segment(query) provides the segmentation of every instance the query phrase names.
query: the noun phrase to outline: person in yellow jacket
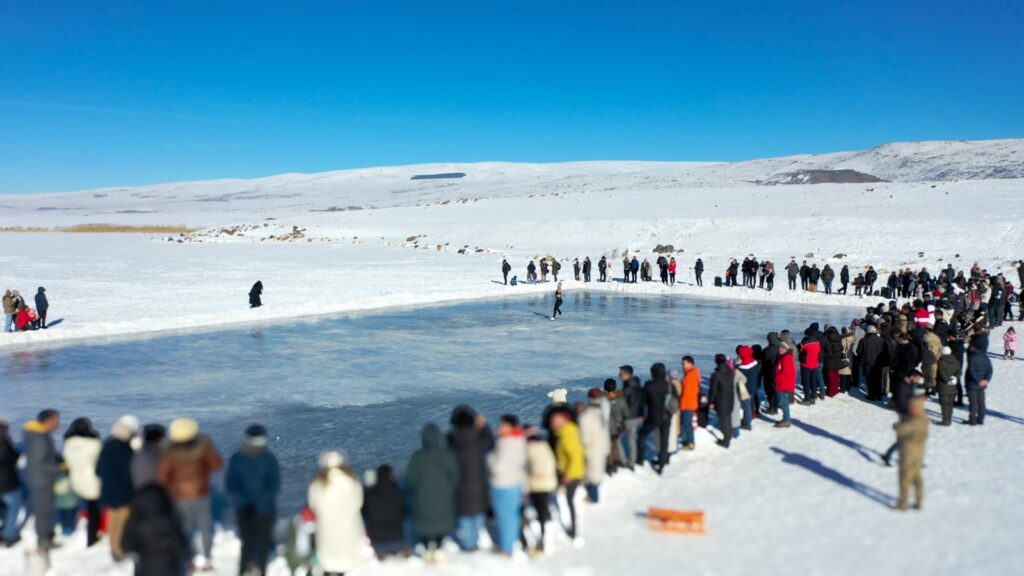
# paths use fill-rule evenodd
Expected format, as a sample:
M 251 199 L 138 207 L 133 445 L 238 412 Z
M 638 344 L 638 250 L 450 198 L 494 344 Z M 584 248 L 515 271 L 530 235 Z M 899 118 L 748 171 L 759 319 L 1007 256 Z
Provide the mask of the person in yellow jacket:
M 570 516 L 570 526 L 568 530 L 568 535 L 575 540 L 578 532 L 575 495 L 586 473 L 584 450 L 579 430 L 568 408 L 561 408 L 552 414 L 551 423 L 555 438 L 555 454 L 560 483 L 564 489 Z

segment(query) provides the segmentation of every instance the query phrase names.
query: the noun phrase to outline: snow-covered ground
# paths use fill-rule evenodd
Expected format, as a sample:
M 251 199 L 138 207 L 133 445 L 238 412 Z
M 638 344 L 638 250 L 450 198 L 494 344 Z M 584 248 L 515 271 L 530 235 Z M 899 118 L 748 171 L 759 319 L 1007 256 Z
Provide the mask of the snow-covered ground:
M 802 166 L 832 166 L 833 155 L 775 159 L 735 164 L 604 162 L 557 164 L 453 164 L 354 170 L 312 175 L 285 175 L 253 180 L 224 180 L 50 195 L 0 197 L 0 226 L 55 227 L 86 223 L 186 225 L 202 229 L 183 238 L 132 234 L 0 233 L 0 288 L 14 288 L 29 296 L 45 285 L 52 305 L 51 318 L 64 320 L 51 331 L 0 337 L 0 347 L 37 342 L 118 335 L 459 299 L 499 296 L 513 291 L 550 290 L 551 286 L 507 288 L 494 284 L 502 258 L 507 256 L 522 279 L 528 258 L 553 254 L 563 260 L 563 277 L 570 276 L 572 258 L 590 256 L 595 264 L 602 254 L 612 258 L 614 277 L 625 251 L 653 260 L 656 245 L 672 245 L 680 262 L 681 292 L 718 297 L 797 301 L 835 301 L 820 295 L 788 294 L 781 269 L 791 256 L 837 267 L 848 263 L 854 273 L 870 263 L 882 274 L 905 265 L 964 269 L 977 261 L 990 270 L 1011 272 L 1024 244 L 1024 179 L 775 186 L 757 186 L 749 181 Z M 922 143 L 884 146 L 886 161 L 916 166 L 914 175 L 947 174 L 950 165 L 973 169 L 996 161 L 1015 169 L 1024 164 L 1024 139 L 975 143 Z M 714 289 L 711 281 L 733 259 L 752 253 L 777 263 L 780 289 L 773 293 Z M 258 278 L 266 286 L 264 309 L 248 311 L 246 293 Z M 454 180 L 411 180 L 412 175 L 464 171 L 466 178 Z M 690 286 L 695 258 L 704 259 L 706 288 Z M 842 157 L 875 158 L 877 149 Z M 628 290 L 659 291 L 661 287 L 645 286 Z
M 506 287 L 496 283 L 501 257 L 508 257 L 522 279 L 528 258 L 551 254 L 563 260 L 563 277 L 570 278 L 572 257 L 598 257 L 611 256 L 616 277 L 624 250 L 654 261 L 653 247 L 671 243 L 680 262 L 681 284 L 670 290 L 705 297 L 848 304 L 853 298 L 788 292 L 781 267 L 792 257 L 857 271 L 870 263 L 883 274 L 902 266 L 963 269 L 975 262 L 1016 279 L 1014 264 L 1024 248 L 1024 179 L 959 180 L 994 175 L 1022 178 L 1024 141 L 898 144 L 863 152 L 722 164 L 604 162 L 540 165 L 488 163 L 432 165 L 175 184 L 73 193 L 0 197 L 0 226 L 55 227 L 86 223 L 187 225 L 203 229 L 182 239 L 130 234 L 0 233 L 0 288 L 16 288 L 30 298 L 37 286 L 47 286 L 52 330 L 0 336 L 0 348 L 213 326 L 553 289 L 553 285 Z M 895 491 L 895 472 L 863 458 L 861 447 L 883 451 L 891 441 L 891 412 L 845 398 L 793 412 L 802 425 L 781 432 L 761 425 L 726 453 L 701 436 L 697 452 L 681 457 L 661 479 L 647 473 L 617 477 L 607 485 L 605 503 L 587 510 L 587 545 L 580 550 L 565 548 L 536 562 L 506 561 L 484 555 L 453 557 L 437 574 L 551 574 L 573 576 L 640 573 L 775 574 L 1010 574 L 1022 563 L 1016 527 L 1024 513 L 1019 486 L 1024 397 L 1017 388 L 1024 364 L 998 362 L 988 404 L 997 413 L 981 428 L 934 428 L 929 446 L 926 511 L 899 516 L 885 508 Z M 651 533 L 635 515 L 651 504 L 704 509 L 708 515 L 708 536 L 682 537 Z M 734 258 L 751 253 L 776 262 L 776 292 L 714 288 L 711 281 Z M 855 169 L 900 183 L 759 186 L 751 182 L 801 169 Z M 53 555 L 57 574 L 129 574 L 129 567 L 111 568 L 102 549 L 83 551 L 73 542 Z M 412 574 L 424 570 L 418 560 L 361 567 L 364 574 Z M 0 574 L 24 574 L 25 547 L 0 552 Z M 257 279 L 265 284 L 264 308 L 248 310 L 246 292 Z M 589 286 L 599 290 L 658 292 L 669 289 L 653 284 L 626 286 L 617 283 Z M 219 547 L 219 574 L 234 573 L 232 544 Z M 698 256 L 706 265 L 704 289 L 692 285 L 690 267 Z M 460 180 L 410 180 L 414 174 L 466 172 Z

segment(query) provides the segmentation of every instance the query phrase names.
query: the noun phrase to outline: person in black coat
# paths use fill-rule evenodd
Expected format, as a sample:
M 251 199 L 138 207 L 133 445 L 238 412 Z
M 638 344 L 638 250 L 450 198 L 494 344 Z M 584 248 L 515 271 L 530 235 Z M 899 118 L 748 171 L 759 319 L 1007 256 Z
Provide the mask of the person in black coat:
M 47 314 L 49 306 L 48 300 L 46 295 L 46 291 L 44 287 L 38 287 L 37 293 L 35 296 L 36 311 L 39 317 L 40 326 L 43 330 L 47 328 Z
M 249 300 L 250 308 L 257 308 L 262 306 L 261 297 L 263 290 L 263 286 L 261 281 L 257 281 L 252 287 L 249 293 Z
M 644 421 L 638 432 L 637 445 L 638 464 L 642 466 L 646 463 L 646 445 L 648 436 L 657 429 L 659 433 L 659 459 L 654 468 L 656 472 L 661 473 L 664 466 L 668 464 L 668 436 L 670 425 L 670 420 L 666 408 L 666 400 L 670 392 L 670 386 L 665 365 L 661 363 L 657 363 L 651 366 L 651 380 L 646 383 L 643 388 L 645 411 Z
M 426 546 L 429 555 L 440 546 L 445 536 L 449 534 L 455 526 L 455 508 L 459 475 L 459 467 L 455 457 L 450 449 L 444 445 L 443 435 L 436 425 L 428 424 L 422 431 L 422 448 L 413 454 L 407 467 L 406 480 L 410 498 L 413 531 L 418 540 Z
M 132 500 L 129 516 L 122 539 L 122 544 L 126 552 L 132 553 L 136 560 L 136 574 L 146 576 L 183 576 L 188 557 L 189 545 L 171 501 L 164 489 L 156 484 L 149 484 L 138 491 Z
M 718 418 L 719 427 L 724 437 L 716 443 L 725 448 L 729 448 L 733 433 L 732 420 L 732 413 L 734 409 L 736 393 L 734 371 L 728 366 L 726 356 L 718 353 L 715 357 L 716 368 L 710 377 L 708 399 L 709 407 L 714 410 Z
M 376 482 L 365 491 L 362 513 L 368 536 L 378 558 L 382 560 L 390 556 L 407 551 L 404 529 L 405 506 L 404 497 L 393 470 L 390 465 L 382 465 L 376 469 Z
M 866 375 L 868 390 L 867 399 L 871 401 L 883 401 L 882 374 L 883 367 L 882 362 L 885 352 L 886 342 L 879 336 L 876 326 L 868 326 L 866 333 L 858 345 L 857 352 L 861 373 Z
M 452 428 L 448 435 L 449 445 L 458 462 L 459 468 L 459 481 L 456 503 L 457 526 L 456 537 L 461 548 L 466 551 L 477 550 L 480 531 L 484 528 L 485 514 L 490 506 L 488 475 L 486 463 L 486 454 L 495 447 L 495 439 L 485 419 L 468 406 L 459 404 L 453 411 L 451 418 Z
M 18 515 L 21 508 L 22 498 L 21 483 L 18 477 L 17 464 L 20 455 L 10 435 L 8 422 L 0 418 L 0 497 L 5 509 L 2 537 L 0 544 L 12 546 L 20 540 L 18 533 Z
M 898 342 L 891 366 L 891 371 L 894 377 L 897 381 L 901 380 L 908 375 L 920 362 L 920 353 L 918 348 L 905 333 L 898 337 Z
M 131 475 L 131 464 L 134 454 L 130 443 L 138 428 L 138 422 L 133 416 L 127 416 L 118 420 L 113 427 L 111 435 L 103 444 L 96 465 L 96 474 L 101 482 L 99 505 L 107 509 L 107 529 L 111 551 L 115 561 L 120 561 L 124 554 L 123 546 L 119 540 L 122 536 L 124 527 L 130 512 L 129 508 L 132 501 L 134 488 Z
M 848 265 L 844 265 L 840 272 L 840 276 L 841 288 L 836 292 L 838 293 L 847 294 L 847 289 L 850 281 L 850 277 Z
M 697 286 L 702 286 L 702 274 L 704 270 L 704 265 L 702 259 L 698 258 L 695 263 L 694 268 L 695 278 Z
M 503 259 L 501 269 L 503 276 L 504 280 L 504 284 L 507 285 L 508 283 L 508 275 L 512 269 L 510 264 L 508 263 L 507 259 Z

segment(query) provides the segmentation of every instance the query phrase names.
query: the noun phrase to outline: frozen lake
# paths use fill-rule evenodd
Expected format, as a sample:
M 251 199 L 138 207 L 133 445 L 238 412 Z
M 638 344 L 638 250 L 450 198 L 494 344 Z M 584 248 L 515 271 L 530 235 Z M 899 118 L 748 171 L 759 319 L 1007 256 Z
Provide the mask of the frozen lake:
M 59 408 L 66 423 L 77 416 L 89 416 L 104 434 L 117 416 L 132 412 L 144 422 L 167 422 L 177 416 L 197 418 L 203 430 L 212 435 L 225 458 L 235 449 L 246 426 L 259 421 L 270 429 L 273 448 L 286 471 L 282 507 L 289 512 L 299 507 L 321 450 L 340 448 L 360 471 L 387 462 L 401 469 L 419 442 L 419 428 L 431 421 L 446 426 L 452 408 L 459 403 L 471 404 L 494 421 L 502 412 L 518 413 L 525 422 L 536 422 L 550 388 L 567 387 L 572 400 L 581 400 L 586 389 L 616 375 L 619 364 L 633 364 L 642 378 L 652 362 L 661 361 L 676 369 L 680 356 L 691 353 L 704 373 L 709 372 L 715 352 L 732 353 L 737 343 L 763 343 L 767 331 L 789 329 L 798 334 L 811 322 L 846 323 L 856 308 L 751 304 L 671 297 L 632 297 L 570 291 L 564 306 L 565 318 L 550 322 L 551 296 L 531 296 L 356 315 L 307 322 L 18 351 L 0 355 L 2 410 L 18 428 L 43 407 Z

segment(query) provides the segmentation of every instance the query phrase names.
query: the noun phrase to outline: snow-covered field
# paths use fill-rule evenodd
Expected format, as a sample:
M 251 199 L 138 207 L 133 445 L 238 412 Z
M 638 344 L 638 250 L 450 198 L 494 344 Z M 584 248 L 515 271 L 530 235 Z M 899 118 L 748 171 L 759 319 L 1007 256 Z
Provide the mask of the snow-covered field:
M 680 262 L 681 284 L 670 290 L 705 297 L 848 304 L 852 298 L 788 292 L 781 269 L 791 256 L 856 271 L 871 263 L 883 274 L 902 265 L 965 268 L 974 262 L 1016 278 L 1012 263 L 1024 255 L 1024 139 L 976 143 L 909 143 L 860 152 L 722 164 L 607 162 L 537 165 L 488 163 L 432 165 L 176 184 L 72 193 L 0 197 L 0 226 L 55 227 L 86 223 L 186 225 L 203 229 L 182 239 L 132 234 L 0 233 L 0 288 L 14 288 L 30 297 L 38 286 L 47 286 L 52 330 L 0 336 L 0 348 L 213 326 L 553 289 L 553 285 L 506 287 L 496 283 L 501 258 L 507 256 L 522 279 L 528 258 L 550 254 L 563 259 L 563 276 L 570 278 L 572 257 L 589 255 L 595 264 L 601 255 L 612 257 L 616 277 L 624 250 L 654 260 L 653 247 L 671 243 Z M 784 432 L 760 425 L 726 453 L 701 436 L 698 450 L 679 459 L 660 480 L 647 472 L 610 481 L 605 503 L 587 510 L 587 546 L 578 550 L 565 548 L 536 562 L 506 561 L 484 555 L 460 556 L 429 572 L 441 574 L 553 574 L 571 576 L 642 573 L 763 574 L 1011 574 L 1022 564 L 1017 526 L 1024 515 L 1020 485 L 1024 364 L 998 362 L 988 405 L 996 412 L 982 428 L 933 428 L 928 457 L 926 509 L 921 513 L 897 515 L 885 507 L 895 492 L 895 472 L 861 457 L 861 447 L 883 451 L 891 441 L 892 413 L 848 398 L 793 413 L 802 424 Z M 710 532 L 702 538 L 652 534 L 635 515 L 652 504 L 705 509 Z M 775 292 L 714 288 L 711 281 L 729 262 L 750 253 L 773 260 L 779 269 Z M 898 182 L 761 187 L 753 182 L 804 169 L 853 169 Z M 81 551 L 71 543 L 53 556 L 56 574 L 129 574 L 129 568 L 111 569 L 102 550 Z M 361 567 L 364 574 L 412 574 L 425 569 L 416 561 Z M 0 552 L 0 574 L 22 574 L 24 549 Z M 248 310 L 246 292 L 257 279 L 265 284 L 264 308 Z M 653 292 L 669 290 L 655 284 L 627 286 L 616 283 L 589 287 L 602 290 Z M 705 288 L 693 287 L 689 270 L 697 256 L 705 262 Z M 219 573 L 234 573 L 230 542 L 219 548 Z M 462 180 L 411 180 L 411 175 L 464 171 Z M 970 180 L 992 175 L 1019 178 Z

